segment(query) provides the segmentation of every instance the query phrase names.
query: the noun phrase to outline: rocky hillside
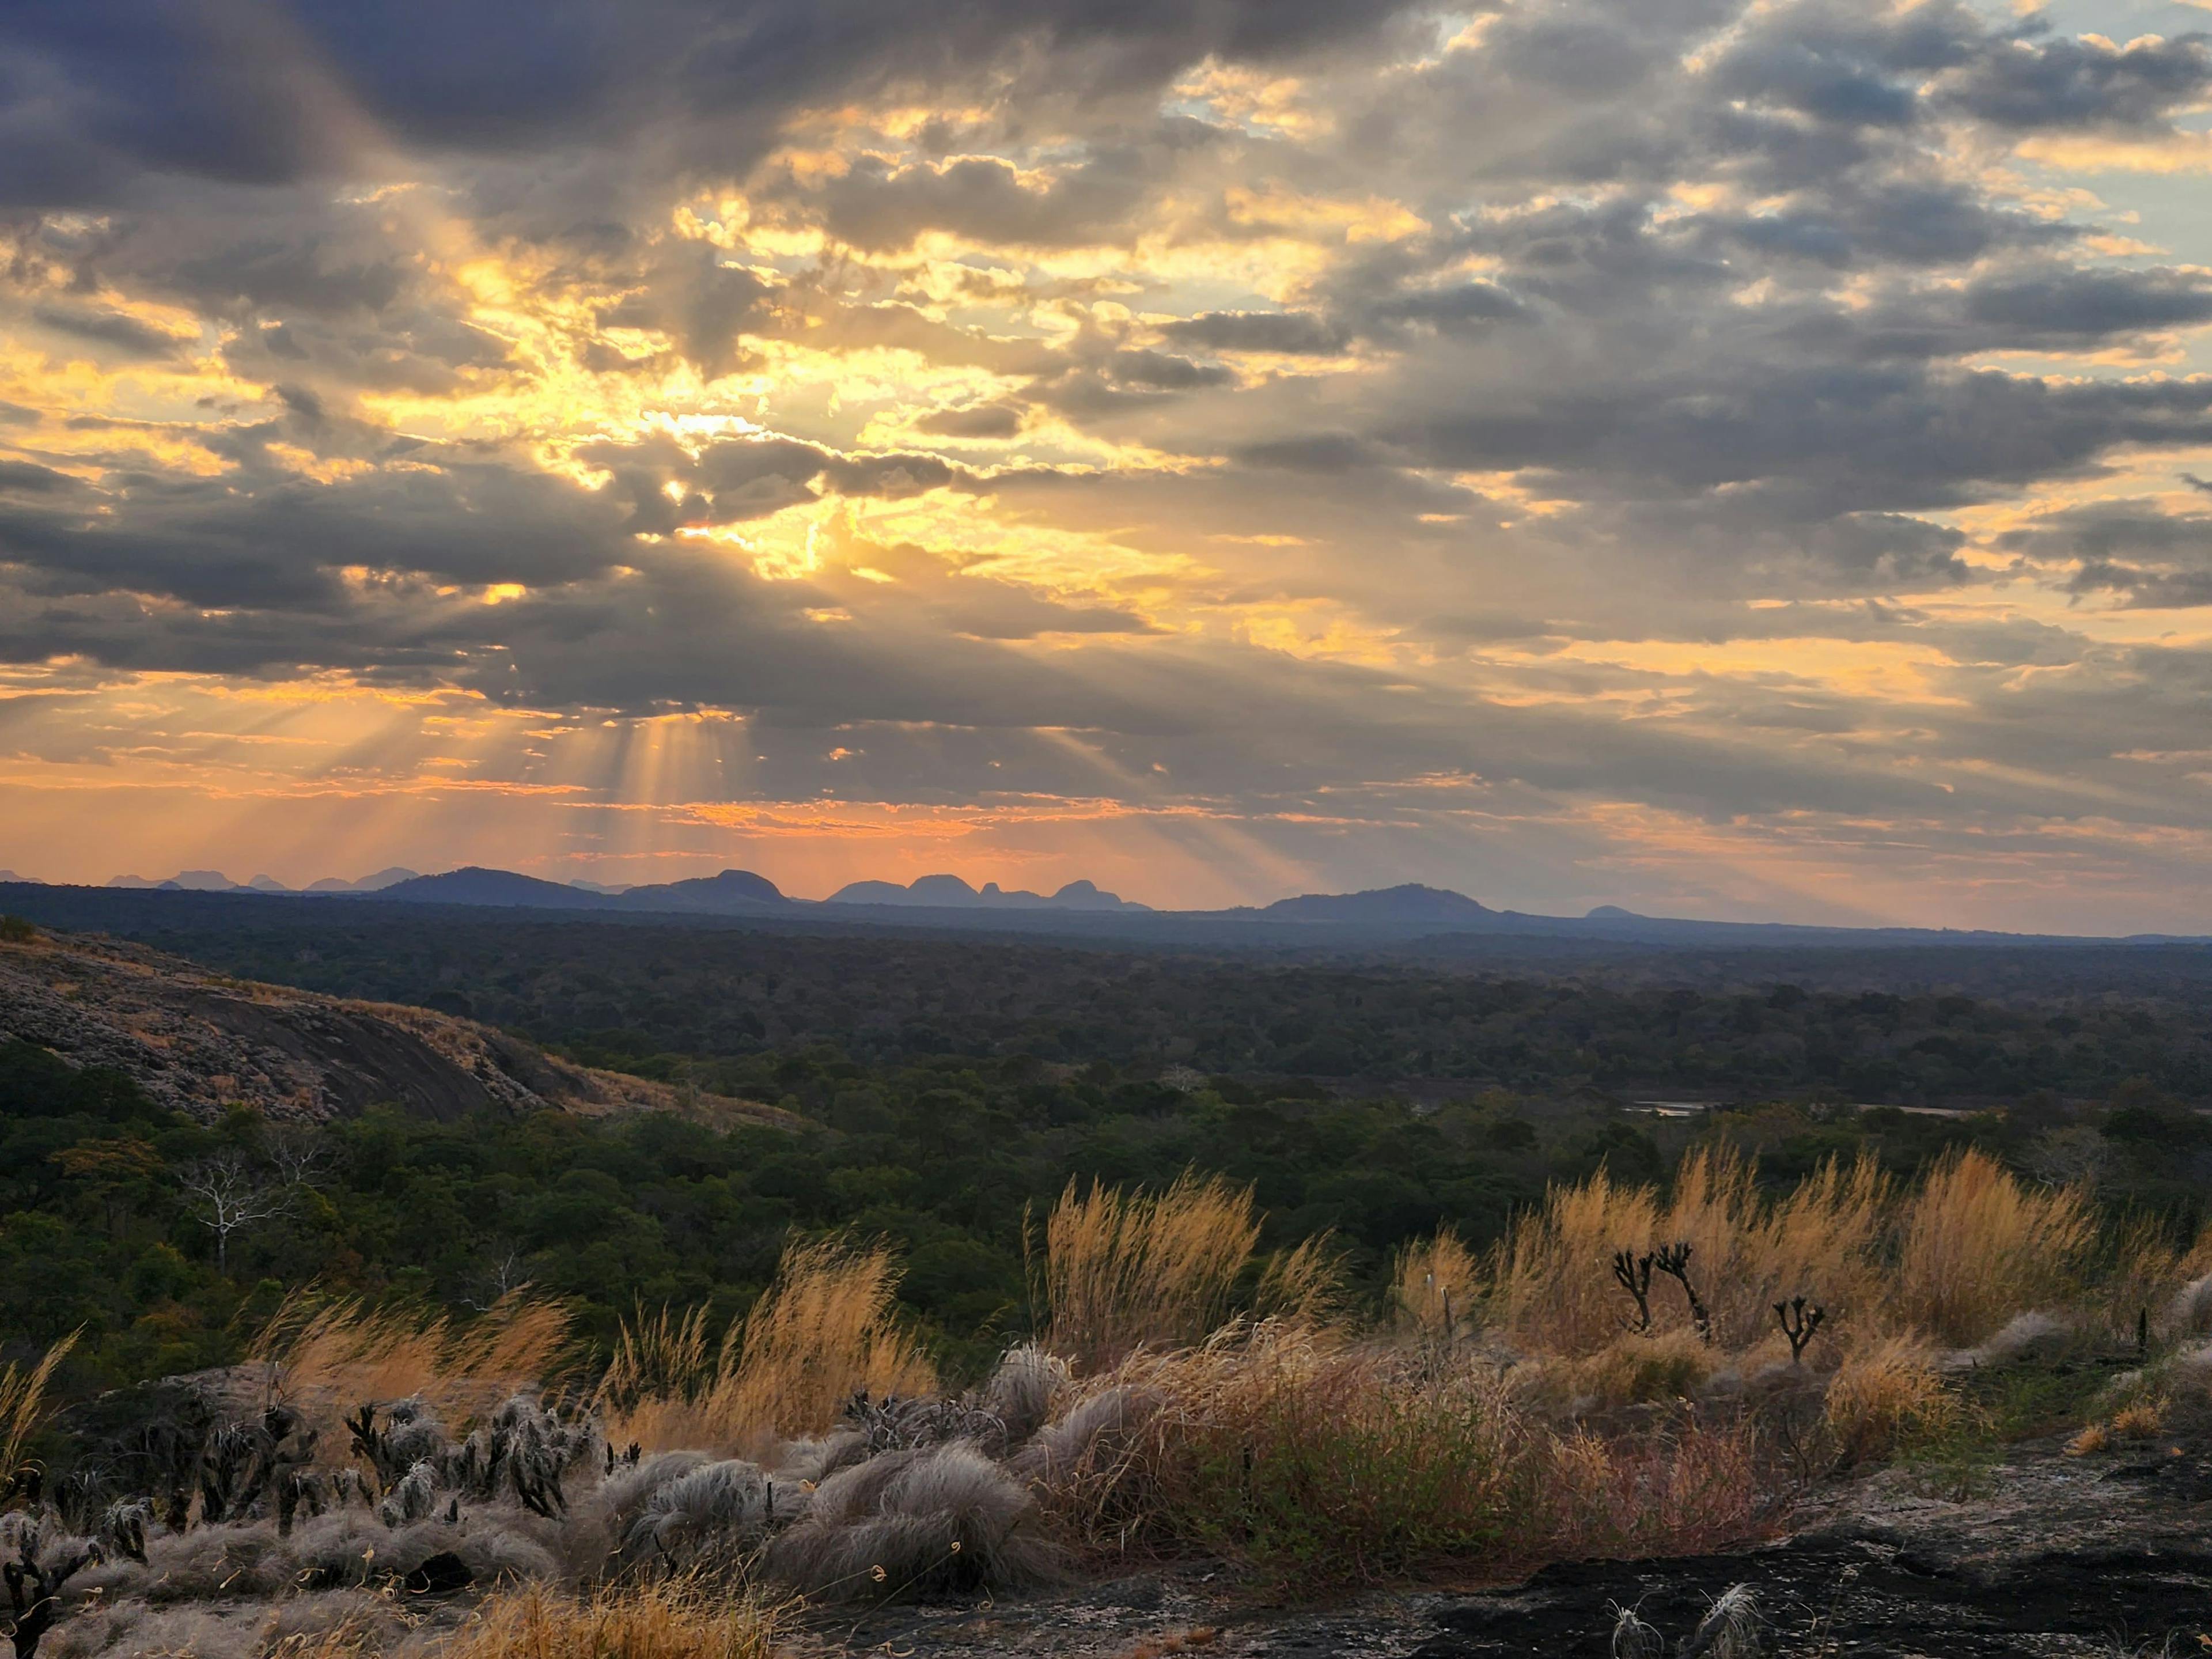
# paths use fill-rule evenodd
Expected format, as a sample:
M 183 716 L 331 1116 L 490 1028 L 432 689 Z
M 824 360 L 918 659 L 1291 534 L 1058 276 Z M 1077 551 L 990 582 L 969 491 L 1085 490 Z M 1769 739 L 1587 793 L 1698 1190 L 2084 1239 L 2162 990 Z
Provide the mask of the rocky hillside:
M 349 1000 L 210 974 L 185 961 L 106 937 L 46 934 L 0 940 L 0 1041 L 21 1037 L 75 1062 L 126 1071 L 158 1102 L 207 1120 L 234 1103 L 252 1106 L 273 1119 L 322 1120 L 386 1103 L 445 1121 L 487 1107 L 519 1111 L 551 1108 L 592 1113 L 677 1108 L 725 1121 L 792 1122 L 788 1114 L 752 1103 L 684 1094 L 665 1085 L 572 1065 L 492 1028 L 419 1008 Z

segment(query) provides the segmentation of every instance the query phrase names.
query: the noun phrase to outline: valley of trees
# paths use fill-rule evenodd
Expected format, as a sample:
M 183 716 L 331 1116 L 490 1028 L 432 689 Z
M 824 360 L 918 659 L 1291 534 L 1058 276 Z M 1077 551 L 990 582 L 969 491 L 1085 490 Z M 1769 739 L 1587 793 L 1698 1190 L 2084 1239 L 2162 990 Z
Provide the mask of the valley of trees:
M 2038 1181 L 2090 1181 L 2104 1206 L 2192 1234 L 2212 1160 L 2204 1012 L 2191 1000 L 2101 991 L 1986 998 L 1931 988 L 1881 993 L 1787 980 L 1698 985 L 1638 975 L 1479 975 L 1419 963 L 1242 960 L 951 940 L 839 938 L 587 924 L 465 925 L 411 918 L 301 933 L 276 929 L 154 940 L 232 973 L 442 1008 L 506 1025 L 583 1061 L 782 1105 L 805 1120 L 799 1130 L 717 1126 L 710 1112 L 595 1119 L 552 1113 L 434 1123 L 387 1108 L 319 1127 L 270 1124 L 242 1111 L 211 1126 L 156 1109 L 126 1077 L 70 1065 L 21 1042 L 0 1046 L 0 1324 L 27 1349 L 82 1326 L 72 1385 L 103 1385 L 234 1360 L 288 1291 L 312 1280 L 330 1290 L 467 1309 L 525 1282 L 578 1303 L 585 1331 L 605 1339 L 635 1306 L 707 1303 L 733 1314 L 762 1289 L 793 1230 L 886 1238 L 906 1261 L 905 1306 L 951 1372 L 975 1370 L 1028 1325 L 1023 1218 L 1074 1179 L 1160 1185 L 1188 1167 L 1255 1182 L 1273 1243 L 1333 1231 L 1358 1293 L 1377 1296 L 1396 1248 L 1445 1224 L 1480 1246 L 1553 1183 L 1606 1168 L 1620 1180 L 1658 1181 L 1691 1141 L 1719 1137 L 1757 1154 L 1765 1179 L 1791 1181 L 1826 1158 L 1869 1153 L 1900 1174 L 1961 1143 L 1980 1146 Z M 1718 1108 L 1702 1118 L 1663 1118 L 1635 1109 L 1642 1090 L 1703 1094 Z

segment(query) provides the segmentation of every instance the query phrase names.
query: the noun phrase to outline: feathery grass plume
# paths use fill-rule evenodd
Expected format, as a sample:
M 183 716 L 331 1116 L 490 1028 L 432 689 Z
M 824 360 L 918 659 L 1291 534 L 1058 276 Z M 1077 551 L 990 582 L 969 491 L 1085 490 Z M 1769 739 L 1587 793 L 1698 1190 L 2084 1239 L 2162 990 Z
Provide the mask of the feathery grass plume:
M 1658 1237 L 1659 1210 L 1650 1188 L 1620 1186 L 1601 1169 L 1582 1183 L 1551 1186 L 1541 1206 L 1520 1216 L 1493 1250 L 1490 1266 L 1489 1318 L 1522 1351 L 1589 1352 L 1608 1343 L 1622 1329 L 1621 1297 L 1604 1267 L 1615 1250 L 1645 1249 Z
M 604 1588 L 581 1600 L 538 1584 L 490 1597 L 462 1626 L 439 1644 L 440 1659 L 771 1659 L 779 1618 L 775 1607 L 754 1597 L 732 1597 L 726 1588 L 687 1576 Z
M 808 1494 L 803 1483 L 789 1480 L 780 1482 L 752 1462 L 735 1459 L 707 1462 L 654 1487 L 622 1538 L 624 1553 L 634 1559 L 655 1555 L 668 1560 L 694 1560 L 702 1549 L 738 1547 L 757 1543 L 772 1526 L 797 1518 L 806 1508 Z
M 488 1414 L 517 1392 L 538 1387 L 557 1369 L 569 1346 L 572 1312 L 558 1302 L 512 1293 L 471 1322 L 408 1308 L 372 1309 L 356 1298 L 325 1303 L 297 1292 L 283 1304 L 253 1344 L 248 1362 L 269 1365 L 281 1379 L 281 1390 L 319 1433 L 322 1459 L 343 1461 L 349 1442 L 338 1425 L 342 1416 L 364 1401 L 414 1401 L 436 1419 L 459 1425 Z
M 981 1404 L 1004 1425 L 1007 1447 L 1018 1449 L 1050 1420 L 1054 1403 L 1071 1383 L 1067 1363 L 1037 1344 L 1019 1345 L 1005 1352 L 982 1389 Z
M 1201 1342 L 1230 1316 L 1242 1276 L 1259 1243 L 1260 1220 L 1251 1187 L 1187 1171 L 1163 1192 L 1124 1192 L 1094 1182 L 1085 1194 L 1072 1179 L 1047 1222 L 1042 1262 L 1031 1261 L 1033 1279 L 1048 1316 L 1045 1344 L 1085 1372 L 1108 1370 L 1139 1346 L 1178 1347 Z M 1320 1318 L 1335 1295 L 1340 1271 L 1326 1238 L 1311 1240 L 1269 1261 L 1260 1273 L 1254 1312 L 1303 1322 Z
M 1473 1320 L 1482 1283 L 1479 1265 L 1453 1230 L 1447 1225 L 1431 1238 L 1409 1244 L 1397 1255 L 1393 1278 L 1393 1308 L 1399 1322 L 1419 1340 L 1451 1340 Z
M 73 1332 L 52 1343 L 37 1363 L 26 1370 L 11 1362 L 0 1370 L 0 1477 L 20 1468 L 46 1415 L 46 1391 L 55 1370 L 75 1346 L 81 1332 Z
M 819 1432 L 834 1423 L 854 1393 L 915 1395 L 936 1390 L 935 1368 L 894 1316 L 899 1270 L 888 1248 L 831 1238 L 787 1245 L 775 1280 L 741 1322 L 732 1324 L 708 1358 L 703 1321 L 697 1313 L 678 1318 L 666 1313 L 626 1328 L 596 1399 L 611 1442 L 637 1441 L 650 1449 L 704 1447 L 727 1453 L 765 1453 L 779 1437 Z
M 1657 1629 L 1642 1619 L 1635 1607 L 1615 1607 L 1615 1622 L 1610 1638 L 1610 1659 L 1665 1659 L 1665 1640 Z
M 1955 1422 L 1960 1408 L 1957 1400 L 1944 1389 L 1932 1351 L 1923 1340 L 1910 1334 L 1888 1337 L 1860 1347 L 1849 1353 L 1827 1387 L 1823 1414 L 1845 1464 L 1887 1455 L 1912 1439 L 1940 1432 Z
M 1899 1253 L 1896 1311 L 1900 1321 L 1962 1346 L 1983 1339 L 2019 1310 L 2057 1300 L 2076 1283 L 2095 1241 L 2095 1222 L 2077 1189 L 2034 1190 L 2025 1187 L 1988 1155 L 1972 1149 L 1949 1155 L 1934 1167 L 1905 1208 Z
M 1694 1631 L 1683 1641 L 1678 1650 L 1680 1659 L 1758 1659 L 1759 1620 L 1754 1593 L 1747 1583 L 1733 1584 L 1716 1598 Z

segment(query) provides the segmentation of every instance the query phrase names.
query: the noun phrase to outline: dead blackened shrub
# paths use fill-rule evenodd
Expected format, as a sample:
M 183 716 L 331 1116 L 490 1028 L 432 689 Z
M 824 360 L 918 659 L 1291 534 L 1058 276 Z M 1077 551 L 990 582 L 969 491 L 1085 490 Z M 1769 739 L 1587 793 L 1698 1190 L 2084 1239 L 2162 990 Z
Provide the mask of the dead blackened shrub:
M 817 1491 L 803 1520 L 770 1539 L 762 1559 L 769 1577 L 811 1595 L 859 1599 L 1018 1589 L 1050 1577 L 1056 1559 L 1031 1497 L 1007 1470 L 970 1445 L 954 1443 L 926 1449 L 888 1452 L 833 1476 Z
M 0 1564 L 0 1578 L 4 1578 L 11 1610 L 10 1636 L 15 1659 L 33 1659 L 43 1638 L 66 1610 L 62 1596 L 70 1579 L 98 1559 L 98 1548 L 89 1540 L 70 1537 L 54 1538 L 35 1521 L 22 1522 L 9 1529 L 11 1535 L 1 1541 L 11 1558 Z

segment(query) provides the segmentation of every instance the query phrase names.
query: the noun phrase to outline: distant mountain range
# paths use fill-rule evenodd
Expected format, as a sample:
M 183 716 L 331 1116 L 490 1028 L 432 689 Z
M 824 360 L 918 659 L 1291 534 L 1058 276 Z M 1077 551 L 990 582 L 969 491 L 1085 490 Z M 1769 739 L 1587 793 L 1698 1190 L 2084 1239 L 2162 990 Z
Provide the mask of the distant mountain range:
M 775 919 L 1066 935 L 1104 940 L 1202 945 L 1399 942 L 1489 937 L 1613 945 L 1674 947 L 2079 944 L 2081 937 L 1903 927 L 1863 928 L 1648 917 L 1610 904 L 1572 918 L 1494 909 L 1456 891 L 1411 884 L 1348 894 L 1303 894 L 1267 905 L 1209 911 L 1157 910 L 1077 880 L 1047 896 L 988 884 L 979 890 L 954 875 L 930 875 L 904 885 L 885 881 L 855 881 L 822 901 L 794 900 L 757 872 L 732 869 L 708 877 L 626 887 L 551 880 L 498 869 L 473 866 L 426 876 L 393 866 L 352 882 L 323 879 L 295 893 L 263 875 L 240 884 L 213 871 L 188 871 L 162 882 L 119 876 L 108 887 L 364 902 L 436 904 L 599 915 Z M 2203 935 L 2133 935 L 2123 942 L 2206 944 Z M 0 884 L 24 879 L 0 871 Z
M 258 874 L 241 884 L 216 871 L 187 871 L 164 880 L 151 880 L 135 875 L 119 875 L 107 881 L 106 887 L 123 890 L 258 892 L 278 894 L 302 891 L 313 894 L 377 891 L 417 877 L 417 872 L 393 866 L 354 882 L 329 877 L 313 882 L 303 890 L 295 890 L 265 874 Z M 28 880 L 9 872 L 0 872 L 0 880 Z
M 933 875 L 919 878 L 906 886 L 876 879 L 850 883 L 823 901 L 830 904 L 969 908 L 1059 909 L 1146 914 L 1152 908 L 1100 890 L 1087 879 L 1070 882 L 1048 896 L 1025 890 L 1004 890 L 994 881 L 978 890 L 956 875 Z

